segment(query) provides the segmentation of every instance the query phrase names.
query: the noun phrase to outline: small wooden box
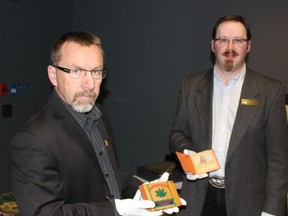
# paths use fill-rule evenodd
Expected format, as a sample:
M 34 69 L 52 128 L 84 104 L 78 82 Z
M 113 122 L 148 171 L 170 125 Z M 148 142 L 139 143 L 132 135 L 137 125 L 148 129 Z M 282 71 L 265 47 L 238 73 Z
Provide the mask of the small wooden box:
M 156 203 L 154 204 L 157 205 L 153 208 L 147 210 L 154 211 L 155 211 L 173 207 L 180 206 L 181 206 L 181 203 L 180 198 L 175 186 L 174 181 L 168 181 L 166 182 L 153 183 L 147 184 L 143 184 L 139 186 L 140 191 L 144 200 L 151 200 Z
M 186 155 L 182 153 L 178 152 L 176 152 L 176 154 L 180 162 L 183 169 L 185 173 L 200 174 L 205 173 L 220 169 L 220 166 L 213 150 L 204 150 L 206 151 L 199 152 L 195 154 L 191 155 Z

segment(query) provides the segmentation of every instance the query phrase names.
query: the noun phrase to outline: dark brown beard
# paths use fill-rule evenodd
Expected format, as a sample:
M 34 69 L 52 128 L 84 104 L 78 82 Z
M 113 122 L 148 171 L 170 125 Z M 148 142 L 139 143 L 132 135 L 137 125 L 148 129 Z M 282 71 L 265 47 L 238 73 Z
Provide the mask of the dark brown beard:
M 225 66 L 225 70 L 230 72 L 231 70 L 232 72 L 233 66 L 234 61 L 232 60 L 226 60 L 225 63 L 224 68 Z
M 234 61 L 232 60 L 226 60 L 225 63 L 224 68 L 225 66 L 225 70 L 230 72 L 231 70 L 232 72 L 233 66 Z M 222 55 L 226 57 L 230 56 L 232 54 L 233 57 L 235 57 L 239 55 L 235 50 L 226 50 Z

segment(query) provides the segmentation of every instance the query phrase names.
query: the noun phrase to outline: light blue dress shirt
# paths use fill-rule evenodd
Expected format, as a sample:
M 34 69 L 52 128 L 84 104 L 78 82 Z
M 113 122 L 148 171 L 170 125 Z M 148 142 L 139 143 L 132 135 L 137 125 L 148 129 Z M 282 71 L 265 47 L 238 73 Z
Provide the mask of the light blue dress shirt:
M 209 174 L 211 176 L 215 175 L 225 177 L 225 166 L 227 153 L 229 146 L 230 139 L 238 107 L 243 83 L 246 71 L 246 64 L 241 72 L 235 78 L 229 81 L 227 85 L 221 79 L 217 73 L 217 72 L 214 66 L 214 76 L 213 99 L 213 109 L 212 142 L 212 148 L 214 151 L 218 160 L 220 167 L 220 169 Z

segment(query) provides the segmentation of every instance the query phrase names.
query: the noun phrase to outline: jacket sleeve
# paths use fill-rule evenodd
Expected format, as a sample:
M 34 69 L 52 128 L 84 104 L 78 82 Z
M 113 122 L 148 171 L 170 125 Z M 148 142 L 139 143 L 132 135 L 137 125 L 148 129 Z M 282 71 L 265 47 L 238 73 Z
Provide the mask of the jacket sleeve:
M 176 111 L 176 116 L 175 116 L 171 131 L 170 132 L 170 147 L 173 154 L 176 151 L 183 152 L 184 149 L 191 149 L 192 143 L 188 124 L 187 119 L 187 114 L 188 112 L 186 102 L 187 104 L 186 97 L 186 80 L 185 78 L 179 91 L 179 92 Z
M 266 198 L 264 207 L 262 211 L 278 215 L 282 215 L 283 211 L 287 211 L 286 206 L 288 186 L 288 130 L 284 99 L 284 86 L 282 85 L 275 94 L 273 102 L 267 118 L 265 131 L 266 135 L 265 139 L 266 139 L 267 164 L 266 187 Z
M 65 203 L 63 187 L 62 188 L 61 176 L 57 168 L 58 166 L 57 162 L 48 148 L 40 138 L 26 131 L 21 131 L 16 134 L 12 140 L 10 151 L 11 188 L 16 198 L 16 201 L 20 208 L 21 216 L 34 216 L 38 215 L 45 216 L 76 216 L 83 215 L 87 216 L 108 215 L 112 216 L 117 215 L 113 206 L 113 201 L 109 201 L 89 203 L 77 203 L 69 204 Z

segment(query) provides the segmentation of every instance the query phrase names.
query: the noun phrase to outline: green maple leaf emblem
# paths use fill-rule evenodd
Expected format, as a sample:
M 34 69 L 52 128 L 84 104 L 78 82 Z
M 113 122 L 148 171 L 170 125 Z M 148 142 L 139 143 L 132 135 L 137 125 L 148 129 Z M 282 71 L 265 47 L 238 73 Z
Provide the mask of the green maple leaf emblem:
M 166 196 L 167 192 L 164 191 L 164 189 L 160 189 L 160 187 L 156 192 L 156 196 L 162 198 Z

